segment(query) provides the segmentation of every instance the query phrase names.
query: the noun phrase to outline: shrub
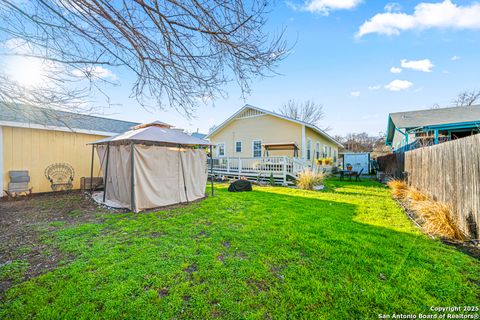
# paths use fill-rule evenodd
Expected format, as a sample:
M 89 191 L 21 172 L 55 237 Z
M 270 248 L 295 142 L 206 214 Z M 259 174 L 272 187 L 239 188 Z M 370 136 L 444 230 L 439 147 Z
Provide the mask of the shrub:
M 405 193 L 405 197 L 411 202 L 414 203 L 420 201 L 424 201 L 428 200 L 428 196 L 417 189 L 413 187 L 411 187 L 407 189 Z
M 406 195 L 408 189 L 408 185 L 403 180 L 393 179 L 395 180 L 391 180 L 386 184 L 391 188 L 393 196 L 398 199 L 403 199 Z
M 424 219 L 423 228 L 429 233 L 452 239 L 464 240 L 465 236 L 461 230 L 459 229 L 453 216 L 451 207 L 446 203 L 430 200 L 416 201 L 412 206 L 413 211 L 421 218 Z
M 325 177 L 323 173 L 317 173 L 310 170 L 306 170 L 302 172 L 301 172 L 298 177 L 296 183 L 297 181 L 297 186 L 302 189 L 309 190 L 313 190 L 315 186 L 320 185 L 323 181 Z

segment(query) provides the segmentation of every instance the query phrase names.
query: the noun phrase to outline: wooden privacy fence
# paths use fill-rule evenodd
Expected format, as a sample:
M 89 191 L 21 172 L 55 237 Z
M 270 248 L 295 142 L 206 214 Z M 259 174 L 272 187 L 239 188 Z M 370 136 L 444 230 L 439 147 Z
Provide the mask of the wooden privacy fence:
M 397 153 L 386 154 L 388 155 L 378 157 L 377 160 L 379 171 L 381 171 L 388 177 L 392 177 L 398 179 L 403 179 L 404 169 L 404 152 L 395 152 Z
M 460 228 L 474 239 L 478 239 L 480 232 L 480 134 L 447 142 L 437 145 L 405 152 L 405 170 L 408 183 L 431 196 L 435 200 L 445 202 L 451 205 Z

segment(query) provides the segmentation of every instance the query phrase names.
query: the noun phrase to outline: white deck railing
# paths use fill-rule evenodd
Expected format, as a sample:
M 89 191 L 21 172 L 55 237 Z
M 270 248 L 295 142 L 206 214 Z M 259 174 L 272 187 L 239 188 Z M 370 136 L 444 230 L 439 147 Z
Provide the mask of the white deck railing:
M 309 163 L 296 158 L 292 158 L 284 156 L 260 157 L 256 158 L 252 157 L 229 157 L 213 158 L 213 168 L 215 174 L 238 175 L 238 176 L 247 175 L 252 175 L 268 177 L 272 174 L 278 178 L 282 178 L 286 184 L 287 176 L 289 175 L 295 178 L 297 174 L 311 167 Z

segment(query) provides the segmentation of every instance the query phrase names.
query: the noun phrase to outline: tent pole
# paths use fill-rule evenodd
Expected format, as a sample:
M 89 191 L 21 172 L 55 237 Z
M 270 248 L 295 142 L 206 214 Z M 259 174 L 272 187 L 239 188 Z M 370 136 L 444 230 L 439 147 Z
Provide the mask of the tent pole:
M 106 198 L 107 186 L 108 175 L 109 159 L 110 145 L 108 142 L 107 146 L 107 150 L 106 151 L 107 155 L 105 167 L 104 187 L 103 199 L 103 203 L 105 203 Z
M 131 209 L 135 212 L 136 212 L 135 205 L 135 192 L 134 187 L 135 183 L 134 170 L 134 158 L 135 160 L 134 153 L 134 143 L 131 143 L 131 186 Z
M 95 145 L 92 144 L 92 151 L 91 162 L 90 179 L 90 195 L 94 194 L 93 193 L 93 175 L 94 157 L 94 151 Z
M 211 144 L 210 146 L 210 165 L 211 183 L 211 192 L 212 198 L 214 195 L 214 186 L 213 165 L 213 148 Z

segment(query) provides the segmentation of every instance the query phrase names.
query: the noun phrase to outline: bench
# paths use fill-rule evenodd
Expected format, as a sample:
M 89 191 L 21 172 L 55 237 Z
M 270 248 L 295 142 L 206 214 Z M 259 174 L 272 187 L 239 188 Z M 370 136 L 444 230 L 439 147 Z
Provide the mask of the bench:
M 19 195 L 23 193 L 25 195 L 29 195 L 32 193 L 32 189 L 33 188 L 29 187 L 30 178 L 27 170 L 12 170 L 14 171 L 9 171 L 9 175 L 10 181 L 8 184 L 8 189 L 4 190 L 8 197 L 14 197 Z

